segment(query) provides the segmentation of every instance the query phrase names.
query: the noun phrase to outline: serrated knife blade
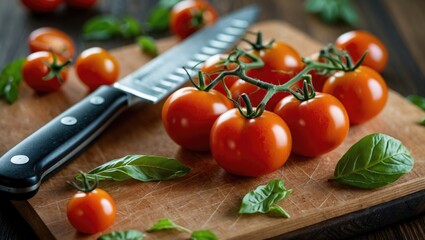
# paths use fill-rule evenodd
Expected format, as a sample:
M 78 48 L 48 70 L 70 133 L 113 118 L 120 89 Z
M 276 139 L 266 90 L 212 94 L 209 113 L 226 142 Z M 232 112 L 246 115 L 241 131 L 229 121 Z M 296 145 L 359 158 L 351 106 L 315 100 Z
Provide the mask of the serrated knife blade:
M 188 81 L 189 77 L 183 67 L 189 70 L 189 75 L 194 75 L 201 65 L 199 63 L 216 54 L 228 51 L 245 33 L 247 29 L 255 20 L 258 14 L 257 6 L 249 6 L 222 18 L 215 24 L 197 32 L 176 46 L 157 57 L 139 69 L 120 80 L 112 86 L 102 86 L 79 102 L 52 120 L 4 154 L 0 159 L 0 194 L 12 199 L 28 199 L 36 194 L 44 177 L 69 161 L 106 128 L 109 123 L 121 112 L 136 102 L 157 103 Z

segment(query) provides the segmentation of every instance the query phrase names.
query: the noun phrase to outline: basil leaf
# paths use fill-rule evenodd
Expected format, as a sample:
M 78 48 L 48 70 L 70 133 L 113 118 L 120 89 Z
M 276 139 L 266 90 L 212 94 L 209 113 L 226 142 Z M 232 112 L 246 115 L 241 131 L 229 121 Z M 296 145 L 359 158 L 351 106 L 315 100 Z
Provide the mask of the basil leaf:
M 153 9 L 150 13 L 147 19 L 147 23 L 150 31 L 163 31 L 168 29 L 169 25 L 170 11 L 172 7 L 176 4 L 182 0 L 162 0 L 158 2 L 158 3 Z
M 25 58 L 21 58 L 10 63 L 4 67 L 0 73 L 0 97 L 3 97 L 8 103 L 12 104 L 17 100 L 19 93 L 19 87 L 21 82 L 23 78 L 21 73 L 23 65 L 25 61 Z
M 290 216 L 283 208 L 275 204 L 284 199 L 290 195 L 292 191 L 290 188 L 289 190 L 284 187 L 283 180 L 272 180 L 266 185 L 260 185 L 254 190 L 246 194 L 243 198 L 239 213 L 243 214 L 262 213 L 271 213 L 278 216 L 283 217 L 289 218 Z
M 103 235 L 96 239 L 99 240 L 143 240 L 144 238 L 144 234 L 141 232 L 137 230 L 127 230 L 123 231 L 114 231 Z
M 120 30 L 120 20 L 117 18 L 113 16 L 106 15 L 104 16 L 98 16 L 88 20 L 83 26 L 83 38 L 87 40 L 104 40 L 109 39 L 118 34 Z
M 89 40 L 106 40 L 118 36 L 125 38 L 130 38 L 138 36 L 142 33 L 141 27 L 135 18 L 129 16 L 122 19 L 113 16 L 107 15 L 95 17 L 87 21 L 83 26 L 82 34 L 84 39 Z
M 107 180 L 122 181 L 131 178 L 141 181 L 153 181 L 174 179 L 175 178 L 185 176 L 190 170 L 176 159 L 157 156 L 135 155 L 129 155 L 119 159 L 113 160 L 95 168 L 88 172 L 87 176 L 93 180 L 95 176 L 99 180 Z M 81 176 L 76 176 L 76 180 L 82 180 Z
M 137 39 L 137 42 L 140 47 L 142 51 L 152 56 L 156 56 L 158 55 L 158 51 L 155 43 L 152 37 L 146 36 L 142 36 Z
M 419 122 L 420 125 L 425 126 L 425 118 L 422 118 Z
M 128 16 L 124 18 L 123 19 L 120 26 L 120 33 L 124 38 L 128 38 L 135 37 L 141 34 L 142 33 L 140 24 L 138 23 L 136 19 L 130 16 Z
M 341 0 L 340 3 L 340 9 L 339 7 L 340 16 L 341 20 L 353 26 L 357 25 L 359 21 L 358 18 L 358 16 L 356 12 L 352 6 L 349 0 Z
M 409 101 L 415 105 L 423 110 L 425 110 L 425 98 L 424 98 L 420 96 L 414 95 L 410 95 L 406 97 Z
M 152 226 L 146 231 L 151 232 L 153 232 L 165 230 L 172 230 L 172 229 L 181 231 L 186 232 L 191 234 L 191 239 L 196 240 L 214 240 L 218 239 L 216 235 L 212 232 L 208 230 L 201 230 L 191 231 L 191 230 L 177 224 L 172 221 L 172 220 L 165 218 L 166 219 L 161 219 L 159 220 Z
M 358 22 L 358 16 L 356 12 L 351 4 L 350 0 L 307 0 L 305 6 L 305 11 L 312 13 L 319 14 L 324 21 L 328 23 L 334 23 L 341 20 L 351 25 L 356 25 Z
M 404 174 L 410 172 L 414 164 L 414 160 L 401 142 L 387 135 L 377 133 L 366 136 L 352 146 L 342 157 L 337 164 L 334 173 L 334 179 L 339 182 L 361 188 L 371 189 L 383 186 L 393 182 L 400 178 Z
M 216 240 L 218 239 L 216 235 L 212 232 L 208 230 L 196 230 L 198 231 L 193 231 L 191 235 L 191 239 L 194 240 Z
M 175 229 L 179 229 L 180 226 L 174 223 L 172 220 L 168 219 L 160 219 L 152 226 L 146 231 L 151 232 L 166 230 Z

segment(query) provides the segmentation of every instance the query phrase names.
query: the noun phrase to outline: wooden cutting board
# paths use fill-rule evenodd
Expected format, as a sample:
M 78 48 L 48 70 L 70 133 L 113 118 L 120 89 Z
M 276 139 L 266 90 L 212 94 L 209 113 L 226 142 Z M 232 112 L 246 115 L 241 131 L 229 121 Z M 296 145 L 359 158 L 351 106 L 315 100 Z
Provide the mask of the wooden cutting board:
M 171 141 L 165 133 L 160 118 L 161 109 L 163 102 L 148 106 L 134 106 L 123 113 L 83 153 L 43 183 L 37 195 L 28 201 L 17 201 L 13 203 L 42 239 L 92 239 L 96 236 L 79 235 L 66 220 L 66 204 L 75 191 L 66 184 L 80 170 L 87 171 L 105 162 L 131 154 L 161 155 L 176 158 L 193 170 L 188 175 L 180 179 L 169 181 L 142 183 L 131 180 L 123 182 L 102 182 L 101 187 L 107 190 L 117 201 L 118 214 L 115 224 L 105 232 L 114 230 L 137 229 L 143 232 L 161 218 L 168 218 L 190 229 L 208 229 L 214 231 L 220 239 L 262 239 L 292 232 L 331 219 L 394 200 L 425 189 L 425 149 L 422 145 L 425 141 L 425 128 L 416 123 L 425 114 L 393 91 L 390 91 L 388 103 L 383 112 L 376 118 L 364 124 L 352 127 L 346 140 L 339 148 L 321 157 L 310 159 L 292 156 L 283 168 L 269 175 L 258 178 L 242 178 L 227 173 L 217 165 L 209 153 L 200 153 L 183 150 Z M 375 132 L 385 133 L 402 141 L 415 159 L 415 165 L 412 172 L 403 176 L 396 183 L 374 190 L 360 190 L 329 182 L 337 162 L 350 146 L 364 136 Z M 71 71 L 70 79 L 59 92 L 46 95 L 36 94 L 24 85 L 18 102 L 10 106 L 2 102 L 0 108 L 0 127 L 2 131 L 0 145 L 0 153 L 4 153 L 29 134 L 85 96 L 88 92 Z M 240 216 L 238 210 L 243 196 L 258 185 L 267 183 L 270 179 L 284 179 L 287 187 L 293 189 L 293 195 L 279 204 L 292 215 L 289 219 L 272 218 L 264 215 Z M 294 47 L 303 56 L 307 56 L 319 50 L 322 45 L 284 22 L 269 21 L 257 24 L 252 30 L 262 30 L 265 36 L 285 41 Z M 139 67 L 151 59 L 147 56 L 142 54 L 137 46 L 129 46 L 112 51 L 119 60 L 123 76 Z M 186 239 L 188 234 L 171 231 L 170 232 L 149 234 L 149 239 Z M 161 52 L 177 43 L 177 39 L 171 38 L 157 41 Z

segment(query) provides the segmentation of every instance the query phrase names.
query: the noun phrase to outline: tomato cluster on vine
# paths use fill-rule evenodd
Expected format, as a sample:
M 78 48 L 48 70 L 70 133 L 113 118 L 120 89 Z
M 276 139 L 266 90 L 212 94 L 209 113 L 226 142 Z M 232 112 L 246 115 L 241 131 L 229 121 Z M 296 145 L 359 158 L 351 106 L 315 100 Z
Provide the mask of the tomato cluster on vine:
M 342 144 L 347 136 L 351 125 L 361 124 L 373 118 L 381 112 L 387 101 L 388 91 L 385 81 L 379 73 L 385 66 L 388 54 L 381 54 L 382 59 L 372 56 L 373 62 L 368 55 L 371 50 L 386 53 L 385 46 L 372 34 L 361 31 L 354 31 L 343 35 L 334 43 L 308 58 L 302 58 L 296 50 L 285 42 L 272 40 L 263 41 L 261 33 L 257 33 L 256 41 L 245 40 L 251 47 L 247 49 L 236 49 L 229 54 L 213 56 L 205 62 L 199 73 L 199 82 L 191 81 L 195 86 L 181 89 L 172 94 L 163 105 L 162 120 L 167 134 L 181 147 L 191 150 L 211 151 L 212 156 L 218 164 L 227 171 L 236 175 L 257 177 L 276 171 L 284 165 L 291 153 L 307 157 L 316 157 L 330 152 Z

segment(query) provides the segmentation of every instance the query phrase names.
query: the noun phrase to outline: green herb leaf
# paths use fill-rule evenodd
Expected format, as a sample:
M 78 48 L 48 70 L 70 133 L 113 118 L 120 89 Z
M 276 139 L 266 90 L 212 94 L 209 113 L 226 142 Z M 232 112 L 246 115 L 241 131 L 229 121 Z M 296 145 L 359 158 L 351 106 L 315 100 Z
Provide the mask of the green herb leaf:
M 141 232 L 137 230 L 127 230 L 123 231 L 114 231 L 103 235 L 98 238 L 98 240 L 143 240 L 144 238 L 144 234 Z
M 137 39 L 137 42 L 140 47 L 142 51 L 152 56 L 156 56 L 158 55 L 158 51 L 154 40 L 152 37 L 146 36 L 142 36 Z
M 120 34 L 125 38 L 130 38 L 138 36 L 142 33 L 140 24 L 136 21 L 138 20 L 130 16 L 128 16 L 124 18 L 123 19 L 120 26 Z
M 23 65 L 25 61 L 25 57 L 12 62 L 4 67 L 0 73 L 0 97 L 2 97 L 10 104 L 14 103 L 17 99 L 19 94 L 19 87 L 21 82 L 23 78 L 21 73 Z
M 425 111 L 425 98 L 424 98 L 420 96 L 414 95 L 410 95 L 406 97 L 409 101 L 420 108 Z
M 174 179 L 175 178 L 185 176 L 190 170 L 176 159 L 157 156 L 135 155 L 129 155 L 119 159 L 113 160 L 93 169 L 87 175 L 89 179 L 94 179 L 96 176 L 98 180 L 107 180 L 122 181 L 131 178 L 141 181 L 153 181 Z M 81 181 L 82 179 L 80 175 L 75 178 Z
M 425 118 L 422 118 L 419 122 L 420 125 L 425 126 Z
M 168 29 L 169 25 L 170 11 L 172 7 L 176 4 L 182 0 L 162 0 L 158 2 L 158 3 L 153 9 L 150 13 L 147 19 L 147 23 L 150 31 L 163 31 Z
M 289 196 L 292 191 L 290 188 L 289 190 L 284 187 L 283 180 L 271 180 L 267 185 L 263 185 L 259 186 L 254 190 L 246 194 L 243 198 L 239 213 L 243 214 L 262 213 L 270 213 L 278 216 L 283 217 L 289 218 L 290 216 L 283 208 L 275 204 Z
M 198 231 L 193 231 L 191 235 L 191 239 L 194 240 L 216 240 L 218 239 L 216 235 L 212 232 L 208 230 L 196 230 Z
M 341 20 L 349 24 L 355 26 L 358 22 L 358 16 L 356 12 L 351 4 L 350 0 L 307 0 L 306 3 L 305 8 L 307 12 L 319 14 L 324 21 L 328 23 L 334 23 Z
M 208 230 L 199 230 L 193 231 L 177 224 L 172 221 L 172 220 L 165 218 L 166 219 L 161 219 L 159 220 L 152 226 L 146 231 L 151 232 L 153 232 L 165 230 L 177 230 L 189 233 L 191 234 L 191 239 L 196 240 L 216 240 L 217 236 L 212 232 Z
M 414 164 L 414 160 L 401 142 L 387 135 L 377 133 L 366 136 L 352 146 L 342 157 L 337 164 L 334 173 L 334 179 L 339 182 L 361 188 L 371 189 L 383 186 L 393 182 L 400 178 L 404 174 L 410 172 Z
M 98 16 L 88 20 L 83 26 L 83 38 L 87 40 L 104 40 L 109 39 L 118 34 L 120 30 L 120 23 L 119 19 L 113 16 L 106 15 L 104 16 Z
M 180 226 L 174 223 L 172 220 L 168 219 L 160 219 L 152 226 L 146 231 L 151 232 L 166 230 L 175 229 L 179 229 Z
M 122 19 L 113 16 L 107 15 L 95 17 L 87 21 L 83 26 L 82 34 L 84 39 L 89 40 L 106 40 L 118 36 L 125 38 L 130 38 L 138 36 L 142 33 L 141 27 L 135 18 L 131 17 L 126 17 Z

